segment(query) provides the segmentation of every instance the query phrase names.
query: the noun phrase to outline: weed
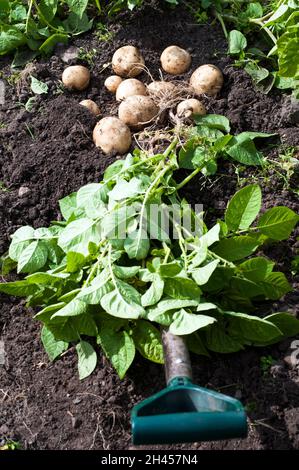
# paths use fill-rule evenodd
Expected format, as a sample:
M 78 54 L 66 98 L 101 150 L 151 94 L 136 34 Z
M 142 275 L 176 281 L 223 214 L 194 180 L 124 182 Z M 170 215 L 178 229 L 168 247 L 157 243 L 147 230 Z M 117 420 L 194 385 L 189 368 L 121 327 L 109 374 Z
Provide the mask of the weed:
M 266 355 L 268 356 L 262 356 L 260 359 L 260 367 L 263 374 L 263 376 L 267 376 L 269 373 L 271 367 L 274 363 L 275 362 L 274 358 L 270 355 Z
M 89 50 L 82 47 L 79 50 L 78 58 L 86 62 L 89 66 L 89 67 L 93 67 L 94 65 L 95 58 L 97 53 L 97 50 L 93 48 L 94 49 Z
M 3 181 L 0 181 L 0 191 L 3 192 L 8 192 L 9 190 L 6 186 Z
M 104 24 L 100 22 L 96 24 L 96 29 L 95 34 L 100 41 L 107 42 L 112 40 L 114 36 L 114 32 L 110 31 L 107 25 Z
M 5 444 L 4 445 L 0 447 L 0 451 L 4 451 L 7 450 L 11 451 L 12 450 L 17 450 L 21 449 L 21 444 L 19 442 L 11 440 L 7 440 Z

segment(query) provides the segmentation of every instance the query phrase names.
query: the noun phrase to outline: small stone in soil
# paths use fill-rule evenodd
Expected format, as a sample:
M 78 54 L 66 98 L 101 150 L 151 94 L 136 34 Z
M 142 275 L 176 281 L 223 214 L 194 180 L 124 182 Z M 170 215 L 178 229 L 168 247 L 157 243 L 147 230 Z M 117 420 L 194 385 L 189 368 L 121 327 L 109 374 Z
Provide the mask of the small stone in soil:
M 60 57 L 63 62 L 68 63 L 77 58 L 78 56 L 79 51 L 77 47 L 73 46 L 66 48 L 66 46 L 62 44 L 58 44 L 56 48 L 56 54 Z
M 77 428 L 81 425 L 81 420 L 73 416 L 71 418 L 72 428 L 76 429 Z

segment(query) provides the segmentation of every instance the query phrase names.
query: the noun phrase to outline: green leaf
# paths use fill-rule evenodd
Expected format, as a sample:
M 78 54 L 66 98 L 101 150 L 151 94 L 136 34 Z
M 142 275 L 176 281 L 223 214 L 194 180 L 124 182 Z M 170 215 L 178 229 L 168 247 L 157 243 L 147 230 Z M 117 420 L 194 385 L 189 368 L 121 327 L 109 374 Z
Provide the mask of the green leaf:
M 198 301 L 192 300 L 173 299 L 169 298 L 170 299 L 164 299 L 158 302 L 158 304 L 153 307 L 147 309 L 146 314 L 147 319 L 161 324 L 167 326 L 171 323 L 172 319 L 172 313 L 176 310 L 186 307 L 195 307 L 198 305 Z M 173 312 L 169 315 L 168 314 L 169 312 Z
M 130 279 L 136 276 L 138 273 L 140 269 L 140 266 L 121 266 L 115 265 L 114 264 L 113 269 L 115 276 L 121 279 Z
M 213 273 L 217 267 L 219 260 L 215 260 L 211 262 L 202 267 L 193 269 L 191 272 L 191 274 L 196 283 L 200 286 L 206 284 Z
M 93 347 L 87 342 L 82 340 L 77 344 L 76 349 L 78 356 L 78 363 L 79 379 L 82 380 L 89 376 L 94 370 L 96 366 L 97 362 L 97 355 Z
M 249 228 L 252 223 L 255 219 L 260 211 L 262 198 L 261 190 L 259 186 L 255 184 L 253 184 L 243 188 L 236 193 L 229 202 L 225 214 L 225 221 L 229 230 L 233 231 L 242 230 Z
M 274 12 L 270 17 L 264 24 L 263 27 L 267 27 L 275 23 L 276 22 L 287 12 L 288 8 L 289 8 L 287 4 L 281 4 Z
M 268 77 L 270 73 L 267 69 L 260 66 L 254 62 L 250 62 L 246 64 L 244 68 L 246 72 L 250 75 L 254 83 L 257 84 L 261 82 Z
M 105 170 L 103 178 L 103 181 L 106 182 L 109 180 L 111 180 L 116 179 L 117 175 L 119 175 L 123 169 L 125 164 L 125 161 L 123 160 L 117 160 L 110 165 L 109 165 L 107 169 Z
M 50 360 L 53 361 L 64 351 L 68 348 L 68 343 L 63 341 L 57 341 L 51 331 L 44 325 L 41 332 L 41 340 Z
M 68 35 L 64 33 L 56 33 L 54 34 L 53 34 L 44 41 L 39 48 L 39 51 L 45 54 L 50 54 L 53 50 L 56 45 L 56 44 L 61 43 L 66 44 L 68 41 Z
M 2 292 L 8 295 L 24 297 L 26 297 L 35 293 L 38 289 L 37 285 L 31 284 L 26 280 L 27 281 L 18 281 L 3 283 L 0 282 L 0 292 Z
M 143 307 L 150 306 L 155 304 L 159 302 L 163 294 L 164 286 L 164 282 L 158 274 L 154 274 L 153 277 L 153 281 L 149 289 L 145 292 L 141 298 L 141 303 Z
M 91 29 L 93 24 L 93 19 L 90 20 L 85 12 L 83 14 L 81 18 L 77 13 L 71 12 L 70 13 L 66 20 L 63 21 L 63 25 L 66 32 L 71 34 L 73 35 L 77 35 L 87 31 Z
M 80 253 L 69 251 L 66 256 L 67 264 L 65 270 L 69 273 L 74 273 L 81 269 L 81 268 L 85 266 L 86 262 L 86 260 L 85 256 Z
M 15 22 L 20 22 L 20 23 L 27 18 L 27 11 L 24 5 L 16 5 L 11 11 L 10 18 Z M 0 1 L 0 7 L 3 8 L 3 7 Z M 1 14 L 0 12 L 0 16 L 1 18 Z
M 216 322 L 216 319 L 212 317 L 200 314 L 192 314 L 183 309 L 178 312 L 174 313 L 173 317 L 173 321 L 170 326 L 169 329 L 170 332 L 175 335 L 187 335 L 192 333 L 213 323 Z
M 146 186 L 140 178 L 134 177 L 129 181 L 123 180 L 119 180 L 112 190 L 109 193 L 109 198 L 110 198 L 116 201 L 119 201 L 126 198 L 130 198 L 136 196 L 145 192 L 146 190 Z M 149 183 L 150 179 L 148 182 Z
M 88 0 L 66 0 L 66 2 L 68 5 L 71 11 L 75 13 L 80 17 L 82 17 L 86 9 L 88 4 Z
M 35 237 L 34 230 L 31 226 L 23 226 L 16 231 L 12 236 L 12 241 L 9 248 L 9 256 L 12 260 L 17 261 L 21 255 L 24 250 L 28 247 Z
M 230 131 L 230 127 L 229 120 L 224 116 L 219 115 L 221 114 L 207 114 L 204 116 L 195 115 L 194 118 L 196 124 L 209 127 L 211 129 L 217 129 L 224 132 L 228 132 Z
M 290 285 L 287 280 L 284 274 L 280 272 L 273 272 L 268 275 L 260 284 L 263 289 L 264 293 L 266 297 L 272 300 L 277 300 L 284 295 L 292 290 Z
M 228 39 L 228 53 L 233 55 L 238 54 L 240 54 L 247 46 L 247 42 L 246 38 L 240 31 L 236 30 L 232 30 L 229 32 Z
M 215 226 L 203 235 L 201 236 L 200 241 L 201 245 L 205 245 L 208 247 L 219 241 L 220 226 L 218 222 Z
M 212 309 L 213 310 L 217 309 L 217 306 L 215 304 L 207 302 L 203 302 L 199 304 L 198 304 L 197 308 L 197 312 L 207 311 Z
M 259 241 L 249 236 L 235 236 L 227 239 L 223 239 L 212 249 L 215 253 L 228 261 L 236 261 L 246 257 L 254 253 L 259 245 Z
M 212 351 L 220 353 L 232 353 L 244 349 L 242 344 L 239 339 L 233 338 L 227 334 L 226 335 L 225 329 L 223 323 L 217 322 L 205 331 L 206 347 Z
M 63 282 L 69 277 L 69 273 L 60 273 L 52 274 L 48 272 L 37 272 L 30 275 L 26 276 L 26 279 L 29 283 L 34 284 L 40 284 L 51 285 L 57 283 Z
M 100 242 L 101 238 L 99 226 L 98 222 L 87 218 L 82 218 L 69 223 L 64 229 L 59 236 L 58 241 L 58 245 L 66 252 L 71 251 L 80 253 L 86 256 L 89 254 L 88 246 L 90 242 L 98 244 Z
M 60 211 L 63 216 L 65 220 L 68 220 L 77 208 L 77 194 L 78 193 L 74 192 L 60 200 L 59 199 L 59 203 Z
M 230 335 L 235 337 L 238 339 L 254 342 L 261 342 L 261 343 L 270 341 L 277 337 L 281 336 L 281 332 L 275 325 L 268 321 L 255 316 L 249 315 L 243 313 L 231 312 L 223 312 L 224 315 L 231 317 L 230 324 L 227 331 Z
M 255 282 L 263 281 L 267 275 L 271 273 L 274 267 L 274 263 L 262 257 L 256 257 L 248 260 L 242 263 L 238 266 L 238 270 L 248 279 Z
M 21 254 L 18 261 L 18 265 L 17 269 L 18 273 L 23 272 L 28 272 L 30 273 L 38 270 L 44 266 L 47 260 L 48 255 L 48 251 L 47 246 L 45 242 L 37 240 L 30 243 Z
M 52 315 L 51 319 L 53 319 L 59 317 L 71 317 L 81 315 L 86 312 L 87 306 L 84 302 L 76 298 L 72 300 L 62 308 L 57 311 Z
M 199 300 L 201 292 L 200 288 L 197 285 L 194 281 L 188 278 L 178 277 L 172 278 L 165 278 L 164 293 L 167 295 L 175 299 L 186 299 Z
M 69 341 L 76 341 L 80 339 L 80 335 L 97 336 L 98 331 L 95 323 L 93 319 L 90 314 L 85 313 L 74 317 L 57 317 L 53 319 L 46 323 L 48 328 L 54 335 L 57 340 Z
M 40 81 L 33 76 L 31 74 L 31 88 L 32 92 L 39 95 L 42 94 L 46 94 L 48 91 L 48 85 L 45 83 L 41 81 Z
M 133 337 L 135 345 L 137 349 L 143 357 L 152 361 L 156 363 L 162 364 L 164 363 L 162 342 L 161 341 L 161 334 L 159 330 L 150 323 L 144 320 L 139 320 L 136 325 L 133 331 Z
M 182 267 L 177 261 L 173 261 L 173 262 L 166 263 L 164 264 L 160 264 L 158 271 L 161 277 L 173 277 L 180 273 L 182 271 Z
M 109 273 L 103 271 L 100 275 L 96 276 L 92 281 L 90 286 L 81 288 L 81 291 L 77 297 L 78 299 L 87 304 L 96 305 L 100 303 L 102 297 L 113 290 L 113 286 L 111 282 L 109 282 Z
M 150 243 L 149 239 L 145 230 L 140 228 L 132 232 L 128 235 L 124 243 L 124 248 L 130 259 L 135 259 L 140 260 L 145 259 L 147 255 L 150 248 Z
M 298 334 L 299 334 L 299 321 L 295 316 L 290 313 L 286 312 L 278 312 L 267 316 L 263 319 L 273 324 L 282 332 L 284 336 L 288 337 L 289 336 L 294 336 Z
M 134 207 L 130 206 L 125 206 L 114 210 L 103 217 L 101 224 L 102 236 L 111 239 L 124 240 L 126 237 L 127 228 L 130 222 L 135 215 L 136 211 Z
M 136 319 L 144 314 L 144 310 L 141 304 L 141 296 L 135 288 L 128 284 L 120 280 L 116 280 L 114 285 L 115 289 L 112 291 L 104 295 L 101 299 L 101 304 L 104 310 L 111 315 L 116 317 L 125 318 Z
M 38 6 L 41 13 L 43 17 L 47 22 L 51 22 L 54 18 L 57 12 L 58 0 L 41 0 Z
M 12 51 L 18 47 L 26 43 L 26 38 L 24 34 L 16 27 L 11 26 L 7 25 L 2 25 L 0 35 L 0 55 L 4 55 Z
M 212 129 L 216 129 L 229 133 L 230 131 L 230 125 L 229 121 L 225 116 L 214 114 L 210 114 L 202 116 L 196 115 L 194 117 L 195 122 L 199 125 L 206 126 Z
M 106 203 L 108 199 L 107 194 L 108 194 L 108 190 L 107 186 L 102 184 L 96 183 L 92 183 L 82 187 L 78 190 L 76 199 L 77 207 L 82 207 L 84 210 L 86 215 L 91 218 L 103 217 L 107 211 L 105 203 Z
M 209 357 L 209 354 L 205 346 L 203 341 L 197 332 L 192 334 L 187 336 L 185 339 L 188 349 L 193 353 L 200 355 L 203 355 Z
M 107 326 L 103 325 L 103 326 L 100 330 L 97 340 L 98 344 L 100 344 L 105 354 L 112 364 L 121 379 L 124 378 L 125 374 L 132 363 L 134 359 L 135 355 L 135 347 L 133 339 L 129 335 L 126 331 L 121 331 L 117 332 L 113 331 L 109 328 L 109 324 L 107 321 Z
M 248 279 L 233 276 L 231 280 L 230 287 L 231 291 L 238 296 L 245 298 L 254 298 L 263 295 L 263 290 L 260 284 L 257 283 Z
M 295 212 L 288 208 L 283 206 L 278 206 L 270 209 L 265 212 L 260 218 L 257 226 L 259 227 L 260 232 L 275 240 L 283 240 L 288 239 L 293 229 L 299 220 L 299 216 Z
M 230 157 L 239 162 L 246 165 L 252 165 L 257 166 L 262 165 L 263 161 L 263 157 L 261 153 L 257 151 L 254 142 L 248 138 L 247 140 L 243 140 L 242 142 L 238 142 L 227 149 L 226 148 L 226 152 Z

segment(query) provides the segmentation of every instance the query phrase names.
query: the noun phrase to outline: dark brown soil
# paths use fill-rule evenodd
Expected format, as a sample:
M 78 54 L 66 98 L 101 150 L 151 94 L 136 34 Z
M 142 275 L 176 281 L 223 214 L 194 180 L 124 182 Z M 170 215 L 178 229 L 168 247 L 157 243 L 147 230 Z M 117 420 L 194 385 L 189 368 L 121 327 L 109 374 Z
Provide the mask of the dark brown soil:
M 201 63 L 215 63 L 224 70 L 225 85 L 219 97 L 206 102 L 209 112 L 224 114 L 231 120 L 233 131 L 255 130 L 277 132 L 285 146 L 299 145 L 299 132 L 289 98 L 274 92 L 266 96 L 255 91 L 249 77 L 242 71 L 233 67 L 225 56 L 225 44 L 220 29 L 215 25 L 198 26 L 182 9 L 167 14 L 149 7 L 140 12 L 122 17 L 122 26 L 113 26 L 114 38 L 108 42 L 101 42 L 91 34 L 77 40 L 75 45 L 97 51 L 93 59 L 91 86 L 81 94 L 61 92 L 58 81 L 65 66 L 60 57 L 61 50 L 49 60 L 34 64 L 33 75 L 49 84 L 49 94 L 38 98 L 33 112 L 29 113 L 18 103 L 27 101 L 30 91 L 26 77 L 15 86 L 7 83 L 5 105 L 0 108 L 0 179 L 2 183 L 0 191 L 0 254 L 7 250 L 10 234 L 21 225 L 43 226 L 59 216 L 57 200 L 88 182 L 99 180 L 105 167 L 114 160 L 103 155 L 92 143 L 92 130 L 96 120 L 77 103 L 86 97 L 97 100 L 105 115 L 116 111 L 112 99 L 102 86 L 110 71 L 109 66 L 101 73 L 103 66 L 109 62 L 116 47 L 129 43 L 140 46 L 153 76 L 159 77 L 159 57 L 162 50 L 172 43 L 188 48 L 192 54 L 194 68 Z M 32 319 L 32 312 L 26 308 L 23 301 L 1 296 L 0 324 L 6 352 L 6 365 L 0 367 L 0 440 L 9 438 L 20 441 L 25 449 L 132 449 L 129 414 L 134 404 L 162 388 L 164 384 L 163 369 L 138 357 L 126 378 L 121 382 L 105 357 L 100 356 L 98 367 L 91 377 L 80 383 L 77 374 L 75 352 L 71 350 L 55 363 L 49 363 L 39 338 L 40 324 Z M 237 397 L 246 405 L 250 421 L 248 439 L 180 445 L 177 449 L 299 449 L 299 418 L 298 369 L 288 366 L 290 339 L 277 346 L 257 350 L 249 349 L 239 354 L 222 356 L 214 355 L 210 360 L 193 357 L 194 376 L 198 383 Z M 224 163 L 216 182 L 207 182 L 204 190 L 200 179 L 194 180 L 185 190 L 186 197 L 210 208 L 210 217 L 222 216 L 227 201 L 239 184 L 234 165 Z M 284 188 L 282 179 L 273 172 L 263 176 L 251 168 L 241 174 L 249 181 L 256 177 L 263 187 L 265 207 L 284 204 L 298 211 L 298 200 L 290 189 Z M 296 247 L 295 235 L 291 240 L 267 251 L 267 256 L 277 261 L 279 269 L 289 273 Z M 289 310 L 299 314 L 298 277 L 287 274 L 295 290 L 270 308 L 274 311 Z M 261 356 L 272 356 L 274 365 L 264 373 L 261 367 Z M 11 74 L 8 61 L 2 59 L 0 66 L 5 78 Z M 26 195 L 19 197 L 20 187 L 27 188 Z

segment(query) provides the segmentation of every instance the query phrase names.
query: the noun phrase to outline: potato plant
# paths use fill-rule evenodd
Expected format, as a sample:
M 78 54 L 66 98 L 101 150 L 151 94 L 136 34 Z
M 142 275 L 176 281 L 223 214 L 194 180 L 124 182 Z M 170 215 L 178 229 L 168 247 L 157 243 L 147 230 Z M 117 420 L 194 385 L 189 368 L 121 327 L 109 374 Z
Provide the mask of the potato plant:
M 274 207 L 260 214 L 262 200 L 260 186 L 252 184 L 239 190 L 228 203 L 223 219 L 208 228 L 203 221 L 202 214 L 195 212 L 181 195 L 180 189 L 200 170 L 209 164 L 193 149 L 194 139 L 200 139 L 211 148 L 213 157 L 232 141 L 227 151 L 230 158 L 242 151 L 243 146 L 255 148 L 252 139 L 257 135 L 229 136 L 218 129 L 227 130 L 228 122 L 225 118 L 213 115 L 200 117 L 202 123 L 193 129 L 193 136 L 187 138 L 183 148 L 175 136 L 165 152 L 152 155 L 137 149 L 122 160 L 117 160 L 107 168 L 101 182 L 88 184 L 59 201 L 63 221 L 55 221 L 47 228 L 20 227 L 13 235 L 8 255 L 3 261 L 3 275 L 16 266 L 18 274 L 25 274 L 24 279 L 0 284 L 0 291 L 13 296 L 27 297 L 27 305 L 41 308 L 34 317 L 43 323 L 41 338 L 50 359 L 54 360 L 72 344 L 76 345 L 80 379 L 85 378 L 95 369 L 97 361 L 95 342 L 100 346 L 122 379 L 132 362 L 137 351 L 146 358 L 157 363 L 163 363 L 160 328 L 169 327 L 172 333 L 185 336 L 190 350 L 197 354 L 208 355 L 212 352 L 229 353 L 241 350 L 248 345 L 261 346 L 274 343 L 299 332 L 299 321 L 288 312 L 277 312 L 262 318 L 254 314 L 259 301 L 279 299 L 291 289 L 284 274 L 275 270 L 275 264 L 268 258 L 255 254 L 263 245 L 287 239 L 299 218 L 293 211 L 286 207 Z M 180 183 L 176 182 L 175 171 L 187 163 L 195 170 Z M 151 207 L 158 207 L 162 217 L 154 217 Z M 169 231 L 162 222 L 165 214 L 169 224 Z M 187 227 L 184 221 L 185 215 L 191 223 Z

